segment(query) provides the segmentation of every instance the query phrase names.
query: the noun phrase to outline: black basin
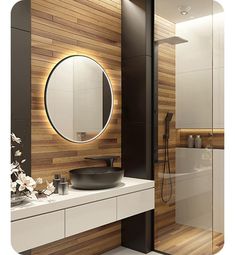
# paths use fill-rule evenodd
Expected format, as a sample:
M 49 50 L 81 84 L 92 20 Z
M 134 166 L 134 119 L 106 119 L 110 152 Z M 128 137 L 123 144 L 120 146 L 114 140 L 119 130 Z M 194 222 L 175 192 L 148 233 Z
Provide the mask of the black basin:
M 120 168 L 116 167 L 95 167 L 93 168 L 87 168 L 75 169 L 70 171 L 70 175 L 72 186 L 73 188 L 77 189 L 90 190 L 105 189 L 114 187 L 120 184 L 122 178 L 124 174 L 124 170 Z

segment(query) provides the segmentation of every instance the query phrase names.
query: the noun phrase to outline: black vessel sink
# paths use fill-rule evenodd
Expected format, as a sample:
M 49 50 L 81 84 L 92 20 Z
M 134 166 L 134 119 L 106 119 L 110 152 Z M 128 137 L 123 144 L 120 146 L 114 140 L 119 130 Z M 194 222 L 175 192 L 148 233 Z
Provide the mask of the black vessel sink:
M 75 169 L 70 171 L 70 175 L 72 186 L 73 188 L 77 189 L 90 190 L 105 189 L 114 187 L 120 184 L 122 178 L 124 174 L 124 170 L 120 168 L 116 167 L 95 167 L 93 168 L 87 168 Z

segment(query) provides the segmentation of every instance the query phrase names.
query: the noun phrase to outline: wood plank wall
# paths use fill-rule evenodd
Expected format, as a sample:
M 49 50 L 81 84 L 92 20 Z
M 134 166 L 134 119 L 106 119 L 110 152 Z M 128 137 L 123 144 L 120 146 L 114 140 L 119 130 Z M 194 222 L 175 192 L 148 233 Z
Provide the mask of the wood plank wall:
M 51 179 L 54 174 L 59 172 L 68 176 L 68 171 L 74 168 L 100 164 L 100 162 L 90 162 L 82 160 L 85 156 L 102 155 L 116 155 L 120 156 L 121 146 L 121 5 L 120 0 L 104 0 L 100 1 L 96 0 L 32 0 L 32 174 L 34 178 L 40 176 L 44 178 Z M 44 90 L 48 75 L 56 63 L 67 56 L 76 54 L 79 54 L 88 56 L 94 59 L 103 66 L 111 80 L 114 94 L 114 110 L 110 125 L 104 133 L 95 141 L 85 144 L 80 145 L 69 142 L 60 137 L 53 129 L 49 122 L 45 111 L 44 100 Z
M 45 179 L 52 180 L 54 173 L 61 173 L 69 178 L 68 171 L 74 168 L 90 166 L 99 166 L 104 164 L 100 162 L 86 161 L 83 158 L 87 156 L 108 155 L 114 155 L 121 156 L 121 0 L 32 0 L 32 75 L 32 82 L 31 86 L 32 92 L 32 166 L 32 175 L 34 178 L 41 177 Z M 85 55 L 91 57 L 103 66 L 111 81 L 114 94 L 114 109 L 111 121 L 109 126 L 103 134 L 95 141 L 85 144 L 80 145 L 69 142 L 60 137 L 53 129 L 49 122 L 45 111 L 44 100 L 44 91 L 48 75 L 57 62 L 70 55 L 76 54 Z M 32 254 L 65 254 L 61 250 L 66 247 L 66 255 L 79 254 L 99 254 L 105 250 L 113 248 L 120 245 L 120 223 L 108 226 L 86 233 L 84 238 L 82 234 L 48 246 L 34 250 Z M 115 165 L 120 166 L 120 159 Z
M 158 64 L 157 68 L 158 76 L 158 147 L 158 156 L 159 162 L 164 161 L 164 142 L 163 138 L 164 130 L 164 122 L 167 112 L 172 112 L 174 115 L 170 125 L 171 125 L 170 132 L 169 150 L 172 174 L 175 172 L 175 158 L 176 138 L 175 117 L 175 111 L 176 107 L 175 104 L 176 100 L 175 95 L 175 47 L 168 44 L 163 44 L 158 46 Z M 156 205 L 155 216 L 155 249 L 157 249 L 158 234 L 161 229 L 175 223 L 175 207 L 174 184 L 174 178 L 173 181 L 173 195 L 171 201 L 167 204 L 163 203 L 161 199 L 161 184 L 162 178 L 159 178 L 159 174 L 163 173 L 163 163 L 155 164 L 156 195 L 155 207 Z M 170 22 L 165 19 L 155 15 L 155 40 L 166 38 L 175 35 L 175 24 Z M 169 192 L 169 185 L 164 185 L 164 194 L 166 199 Z
M 114 223 L 107 226 L 103 226 L 99 228 L 92 230 L 55 242 L 33 249 L 32 255 L 98 255 L 110 250 L 116 247 L 118 247 L 121 241 L 121 225 L 118 223 Z

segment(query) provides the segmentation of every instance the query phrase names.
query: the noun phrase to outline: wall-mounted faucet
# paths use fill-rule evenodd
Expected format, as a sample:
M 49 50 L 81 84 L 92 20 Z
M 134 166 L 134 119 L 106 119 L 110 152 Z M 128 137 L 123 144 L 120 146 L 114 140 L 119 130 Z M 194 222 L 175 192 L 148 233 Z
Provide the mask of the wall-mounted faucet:
M 101 160 L 106 162 L 106 166 L 109 167 L 113 167 L 113 165 L 114 161 L 120 158 L 119 156 L 96 156 L 94 157 L 86 157 L 83 159 L 92 160 Z

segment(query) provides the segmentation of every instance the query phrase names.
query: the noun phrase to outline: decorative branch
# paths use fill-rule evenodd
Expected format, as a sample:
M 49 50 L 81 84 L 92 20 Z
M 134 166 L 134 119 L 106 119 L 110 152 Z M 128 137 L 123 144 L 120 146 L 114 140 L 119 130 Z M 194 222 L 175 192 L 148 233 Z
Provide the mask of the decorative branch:
M 27 160 L 23 158 L 22 147 L 23 149 L 21 138 L 16 137 L 16 136 L 13 132 L 11 135 L 11 155 L 12 159 L 11 168 L 11 192 L 12 196 L 17 194 L 26 196 L 32 198 L 37 198 L 37 194 L 44 194 L 45 196 L 49 196 L 53 194 L 55 190 L 53 183 L 49 183 L 46 179 L 47 187 L 47 188 L 41 191 L 40 190 L 36 190 L 36 186 L 39 184 L 43 184 L 43 180 L 39 177 L 36 181 L 31 177 L 26 175 L 22 167 L 22 165 Z

